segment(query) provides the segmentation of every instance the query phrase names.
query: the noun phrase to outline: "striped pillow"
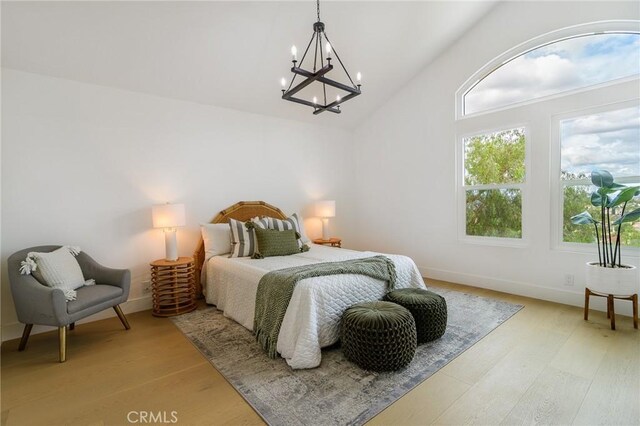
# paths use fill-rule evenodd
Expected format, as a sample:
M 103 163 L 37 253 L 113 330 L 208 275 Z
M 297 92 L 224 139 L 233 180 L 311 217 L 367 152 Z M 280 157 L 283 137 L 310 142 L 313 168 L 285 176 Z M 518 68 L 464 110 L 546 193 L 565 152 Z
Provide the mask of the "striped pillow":
M 266 217 L 261 218 L 257 217 L 255 217 L 250 220 L 256 225 L 256 226 L 262 229 L 270 229 L 271 225 L 271 221 L 269 220 L 272 218 Z
M 307 237 L 304 231 L 303 222 L 295 212 L 291 216 L 284 220 L 281 220 L 273 218 L 269 218 L 271 223 L 269 227 L 280 231 L 285 230 L 294 229 L 300 236 L 299 243 L 299 247 L 311 241 Z
M 234 219 L 229 219 L 229 223 L 231 232 L 231 238 L 232 250 L 229 257 L 252 257 L 256 250 L 256 240 L 254 231 L 246 228 L 245 223 Z

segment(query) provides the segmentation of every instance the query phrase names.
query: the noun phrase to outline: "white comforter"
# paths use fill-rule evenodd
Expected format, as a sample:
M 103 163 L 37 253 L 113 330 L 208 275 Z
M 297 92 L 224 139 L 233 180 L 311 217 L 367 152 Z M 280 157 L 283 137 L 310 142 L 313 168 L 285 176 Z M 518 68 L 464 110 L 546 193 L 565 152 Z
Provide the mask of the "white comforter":
M 356 303 L 381 299 L 385 292 L 386 282 L 362 275 L 347 274 L 317 277 L 301 280 L 295 288 L 281 327 L 276 349 L 292 368 L 297 369 L 317 367 L 321 361 L 321 349 L 338 341 L 340 318 L 348 307 Z M 206 284 L 203 289 L 207 303 L 216 305 L 225 315 L 252 331 L 253 325 L 256 293 L 259 281 L 269 271 L 302 265 L 367 257 L 379 254 L 372 252 L 361 252 L 315 245 L 311 245 L 310 251 L 288 256 L 269 257 L 264 259 L 213 257 L 206 264 Z M 426 288 L 413 259 L 398 255 L 385 255 L 395 263 L 398 276 L 396 288 L 413 287 Z

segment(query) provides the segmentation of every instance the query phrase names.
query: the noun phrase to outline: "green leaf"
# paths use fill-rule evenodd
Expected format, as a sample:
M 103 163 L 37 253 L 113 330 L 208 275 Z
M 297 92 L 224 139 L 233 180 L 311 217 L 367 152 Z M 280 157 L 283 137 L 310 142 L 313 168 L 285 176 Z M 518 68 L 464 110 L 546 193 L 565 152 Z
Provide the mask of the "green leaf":
M 622 184 L 616 183 L 614 182 L 609 188 L 613 190 L 617 190 L 626 188 L 627 186 Z
M 638 208 L 626 214 L 612 223 L 615 225 L 618 225 L 622 223 L 626 223 L 638 221 L 640 218 L 640 208 Z
M 591 202 L 593 206 L 600 207 L 602 204 L 602 195 L 601 195 L 596 191 L 594 191 L 591 195 Z
M 590 224 L 594 224 L 598 223 L 597 221 L 593 219 L 593 218 L 588 211 L 585 211 L 581 213 L 572 217 L 571 218 L 571 222 L 576 225 Z
M 606 207 L 610 201 L 608 194 L 616 191 L 609 188 L 603 187 L 592 193 L 591 197 L 591 201 L 592 205 L 599 207 L 604 203 Z
M 617 189 L 606 187 L 600 187 L 602 188 L 598 188 L 597 191 L 599 194 L 604 196 L 604 195 L 613 193 L 617 191 Z
M 614 183 L 614 179 L 612 175 L 608 171 L 604 170 L 593 170 L 591 174 L 591 179 L 593 184 L 597 187 L 601 188 L 605 187 L 606 188 L 610 188 Z
M 629 201 L 634 197 L 636 192 L 640 187 L 625 187 L 625 189 L 621 190 L 613 199 L 608 202 L 607 207 L 612 208 Z
M 605 187 L 601 187 L 592 193 L 591 197 L 591 201 L 592 205 L 599 207 L 604 203 L 605 206 L 607 206 L 611 200 L 608 194 L 615 192 L 615 190 L 610 188 Z

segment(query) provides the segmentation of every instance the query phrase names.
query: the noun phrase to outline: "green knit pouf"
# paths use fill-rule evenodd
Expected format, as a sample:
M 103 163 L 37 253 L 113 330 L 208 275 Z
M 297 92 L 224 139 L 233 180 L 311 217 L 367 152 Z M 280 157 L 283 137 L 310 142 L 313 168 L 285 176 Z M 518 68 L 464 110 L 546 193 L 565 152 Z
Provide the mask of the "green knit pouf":
M 409 364 L 414 357 L 417 345 L 415 322 L 413 317 L 408 310 L 395 303 L 380 301 L 357 304 L 347 309 L 342 316 L 341 333 L 342 349 L 346 358 L 366 370 L 379 371 L 393 371 L 404 367 Z
M 411 288 L 405 288 L 392 291 L 386 294 L 384 300 L 396 303 L 408 309 L 412 314 L 416 322 L 417 338 L 418 344 L 432 341 L 439 338 L 445 333 L 447 322 L 447 305 L 445 299 L 441 296 L 437 294 L 423 289 Z

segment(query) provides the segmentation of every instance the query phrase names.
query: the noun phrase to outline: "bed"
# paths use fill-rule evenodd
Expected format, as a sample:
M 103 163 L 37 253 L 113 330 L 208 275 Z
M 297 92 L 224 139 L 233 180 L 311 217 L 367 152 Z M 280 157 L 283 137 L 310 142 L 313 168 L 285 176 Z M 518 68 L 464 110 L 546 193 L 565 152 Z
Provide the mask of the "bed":
M 277 350 L 293 369 L 314 368 L 321 364 L 321 348 L 338 342 L 341 315 L 348 307 L 356 303 L 382 299 L 387 284 L 383 281 L 356 274 L 345 274 L 310 278 L 300 281 L 296 287 L 286 312 L 278 337 Z M 256 293 L 259 281 L 269 271 L 302 265 L 369 257 L 380 253 L 356 251 L 311 244 L 309 251 L 287 256 L 268 257 L 263 259 L 239 258 L 230 258 L 226 256 L 214 256 L 206 260 L 202 240 L 194 255 L 196 259 L 196 275 L 199 281 L 202 274 L 202 292 L 207 302 L 214 305 L 227 316 L 251 331 L 253 326 Z M 230 218 L 245 221 L 257 216 L 268 216 L 283 220 L 287 216 L 279 209 L 261 201 L 253 202 L 240 202 L 220 212 L 211 223 L 226 223 Z M 394 262 L 398 276 L 396 288 L 411 287 L 426 288 L 414 261 L 405 256 L 385 254 Z

